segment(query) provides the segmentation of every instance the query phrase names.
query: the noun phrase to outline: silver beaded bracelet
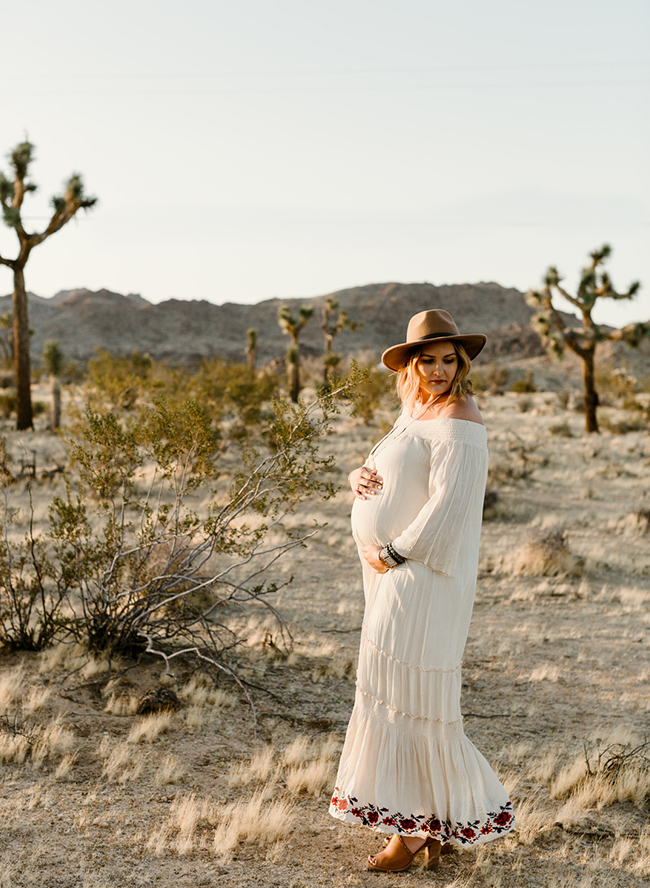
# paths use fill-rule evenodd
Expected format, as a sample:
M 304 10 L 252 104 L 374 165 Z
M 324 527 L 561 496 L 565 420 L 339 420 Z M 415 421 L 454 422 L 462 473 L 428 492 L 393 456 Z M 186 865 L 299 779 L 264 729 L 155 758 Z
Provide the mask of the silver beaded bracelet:
M 389 542 L 379 553 L 379 558 L 388 568 L 393 568 L 404 563 L 407 559 L 402 556 L 394 550 L 393 546 Z

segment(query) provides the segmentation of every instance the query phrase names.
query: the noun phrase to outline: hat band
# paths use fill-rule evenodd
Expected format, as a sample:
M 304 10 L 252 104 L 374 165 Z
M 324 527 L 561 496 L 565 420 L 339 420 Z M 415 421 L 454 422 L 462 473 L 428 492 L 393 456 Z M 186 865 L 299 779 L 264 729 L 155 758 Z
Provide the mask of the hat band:
M 434 339 L 448 339 L 457 336 L 462 335 L 458 333 L 432 333 L 422 337 L 407 344 L 418 344 L 416 343 Z

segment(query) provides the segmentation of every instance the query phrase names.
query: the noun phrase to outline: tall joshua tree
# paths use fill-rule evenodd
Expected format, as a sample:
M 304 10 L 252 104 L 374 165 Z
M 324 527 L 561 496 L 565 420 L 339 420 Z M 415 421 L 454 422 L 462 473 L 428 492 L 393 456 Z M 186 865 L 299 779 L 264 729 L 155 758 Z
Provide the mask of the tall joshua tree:
M 338 301 L 330 297 L 326 301 L 322 309 L 322 318 L 320 326 L 324 337 L 324 364 L 323 373 L 324 383 L 328 382 L 329 373 L 337 367 L 342 357 L 333 351 L 333 342 L 336 335 L 346 328 L 353 330 L 357 329 L 360 325 L 350 319 L 346 311 L 342 309 L 340 311 Z
M 53 213 L 44 231 L 30 233 L 25 230 L 21 214 L 24 197 L 27 193 L 36 191 L 37 185 L 27 180 L 30 166 L 34 158 L 34 145 L 27 140 L 16 146 L 8 155 L 9 163 L 12 170 L 11 179 L 0 173 L 0 202 L 5 224 L 15 230 L 19 243 L 19 250 L 15 259 L 7 259 L 0 255 L 0 263 L 9 267 L 13 272 L 14 285 L 13 298 L 13 336 L 15 376 L 17 396 L 17 430 L 32 428 L 33 421 L 30 386 L 29 321 L 24 269 L 33 248 L 41 243 L 68 223 L 79 209 L 89 209 L 95 205 L 97 198 L 85 196 L 81 174 L 73 173 L 65 184 L 63 194 L 52 197 L 51 202 Z
M 634 347 L 638 346 L 643 338 L 650 336 L 650 323 L 632 323 L 620 329 L 606 330 L 592 319 L 592 311 L 598 298 L 609 298 L 617 300 L 631 300 L 638 291 L 641 284 L 637 281 L 631 284 L 626 292 L 620 293 L 615 290 L 606 271 L 602 270 L 602 266 L 611 253 L 611 246 L 605 245 L 590 254 L 592 262 L 583 269 L 580 282 L 575 295 L 568 293 L 561 285 L 562 280 L 556 267 L 550 266 L 544 279 L 544 288 L 540 290 L 531 289 L 526 294 L 527 301 L 538 310 L 533 322 L 537 327 L 548 350 L 559 358 L 563 356 L 565 345 L 583 361 L 584 409 L 587 433 L 598 433 L 597 409 L 599 401 L 595 383 L 595 354 L 598 343 L 605 341 L 623 341 Z M 582 316 L 582 326 L 569 327 L 552 302 L 555 291 L 578 309 Z
M 256 328 L 249 328 L 247 331 L 247 344 L 245 354 L 246 352 L 247 366 L 254 375 L 256 369 L 257 355 L 257 344 L 258 332 Z
M 64 361 L 63 353 L 57 340 L 48 340 L 44 343 L 43 356 L 43 363 L 45 371 L 50 376 L 51 394 L 51 399 L 50 420 L 52 429 L 56 429 L 60 427 L 61 409 L 61 396 L 60 377 L 63 369 Z
M 298 308 L 297 318 L 287 306 L 281 306 L 278 311 L 278 322 L 283 332 L 289 335 L 291 339 L 291 344 L 287 350 L 287 362 L 290 398 L 295 403 L 298 399 L 301 387 L 300 378 L 300 362 L 299 339 L 300 334 L 305 325 L 314 314 L 314 306 L 303 305 Z

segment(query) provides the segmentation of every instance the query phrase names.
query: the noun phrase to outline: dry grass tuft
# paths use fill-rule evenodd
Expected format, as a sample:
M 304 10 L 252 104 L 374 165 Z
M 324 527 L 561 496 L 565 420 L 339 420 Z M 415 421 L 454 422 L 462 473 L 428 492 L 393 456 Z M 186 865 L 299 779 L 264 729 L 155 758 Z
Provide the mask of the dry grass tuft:
M 156 714 L 144 717 L 134 724 L 129 733 L 127 740 L 128 743 L 152 743 L 162 734 L 167 732 L 171 726 L 173 715 L 169 711 Z
M 179 697 L 184 700 L 187 705 L 191 707 L 202 707 L 211 703 L 211 697 L 213 694 L 213 689 L 204 681 L 197 677 L 193 677 L 179 692 Z
M 213 845 L 215 853 L 223 860 L 228 860 L 236 846 L 243 841 L 251 844 L 264 845 L 276 844 L 288 836 L 293 826 L 296 816 L 291 803 L 285 800 L 265 802 L 263 793 L 259 792 L 247 801 L 239 801 L 226 806 L 219 814 L 219 825 L 215 831 Z
M 155 782 L 161 785 L 175 784 L 180 782 L 184 779 L 185 773 L 185 769 L 175 756 L 170 755 L 166 757 L 162 763 L 157 767 L 155 775 Z
M 54 773 L 55 780 L 63 780 L 68 778 L 76 761 L 77 753 L 75 753 L 64 755 Z
M 568 800 L 555 814 L 555 822 L 560 824 L 565 828 L 581 825 L 587 817 L 587 812 L 579 798 L 574 797 Z
M 172 803 L 167 821 L 163 824 L 150 835 L 146 844 L 147 849 L 157 856 L 161 856 L 172 851 L 180 855 L 191 853 L 197 846 L 197 833 L 200 826 L 208 826 L 212 820 L 209 800 L 201 801 L 197 800 L 195 793 L 185 796 L 177 796 Z
M 47 760 L 63 756 L 71 752 L 76 742 L 75 734 L 63 725 L 59 720 L 55 719 L 37 733 L 31 751 L 31 761 L 38 765 Z
M 209 722 L 209 714 L 203 706 L 191 706 L 186 709 L 183 715 L 183 720 L 187 727 L 194 728 L 200 727 Z
M 543 808 L 539 794 L 534 794 L 529 798 L 516 805 L 516 835 L 519 843 L 528 846 L 532 844 L 546 831 L 553 826 L 555 819 Z
M 106 672 L 108 669 L 108 661 L 106 657 L 93 656 L 88 658 L 81 670 L 81 675 L 86 681 Z
M 330 785 L 334 776 L 332 765 L 328 760 L 318 759 L 307 764 L 290 769 L 286 776 L 287 790 L 293 794 L 306 793 L 318 798 L 325 787 Z
M 289 766 L 294 766 L 302 764 L 310 759 L 309 751 L 311 746 L 310 739 L 304 735 L 297 735 L 285 749 L 283 755 L 283 762 Z
M 81 645 L 62 642 L 42 652 L 39 657 L 39 672 L 43 674 L 47 674 L 57 671 L 73 671 L 82 669 L 88 660 L 87 654 L 85 648 Z
M 230 786 L 247 786 L 254 783 L 264 783 L 268 781 L 274 770 L 274 751 L 273 747 L 269 745 L 257 751 L 248 763 L 245 762 L 233 765 L 231 768 L 228 781 Z
M 620 864 L 623 863 L 633 856 L 635 851 L 635 843 L 631 838 L 618 837 L 613 845 L 609 856 L 610 860 Z
M 533 670 L 528 681 L 547 681 L 556 682 L 560 676 L 560 668 L 555 664 L 545 664 L 544 666 L 538 667 Z
M 27 698 L 23 704 L 23 711 L 30 713 L 35 713 L 43 708 L 51 696 L 51 689 L 47 687 L 41 688 L 31 687 Z
M 19 734 L 5 733 L 0 733 L 0 763 L 4 763 L 13 762 L 17 764 L 22 764 L 27 757 L 30 751 L 30 742 L 27 737 Z
M 107 714 L 123 717 L 135 715 L 138 704 L 138 698 L 134 695 L 126 693 L 110 694 L 104 709 Z
M 234 695 L 222 689 L 215 688 L 200 677 L 193 677 L 179 692 L 179 696 L 188 707 L 184 717 L 185 723 L 191 727 L 199 727 L 208 722 L 211 717 L 204 711 L 210 707 L 216 710 L 220 709 L 231 708 L 237 705 L 238 701 Z
M 130 781 L 138 779 L 143 771 L 144 761 L 141 756 L 135 755 L 132 746 L 127 742 L 121 742 L 109 753 L 104 763 L 102 774 L 109 782 L 117 783 L 123 785 Z M 107 754 L 110 741 L 105 737 L 100 746 L 99 754 L 103 759 Z
M 639 807 L 643 806 L 650 797 L 650 758 L 648 754 L 650 743 L 643 743 L 639 745 L 612 743 L 603 749 L 585 753 L 568 766 L 562 769 L 551 784 L 550 793 L 552 798 L 568 799 L 573 797 L 584 808 L 599 806 L 628 801 Z
M 18 667 L 4 673 L 0 678 L 0 715 L 6 715 L 16 701 L 20 698 L 25 675 L 23 667 Z

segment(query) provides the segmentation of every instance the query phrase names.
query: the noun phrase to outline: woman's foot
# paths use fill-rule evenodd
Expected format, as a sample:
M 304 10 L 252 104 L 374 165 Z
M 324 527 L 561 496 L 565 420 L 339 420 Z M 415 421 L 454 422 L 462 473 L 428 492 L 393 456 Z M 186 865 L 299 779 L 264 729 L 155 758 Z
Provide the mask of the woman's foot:
M 424 839 L 417 837 L 403 837 L 399 835 L 392 835 L 383 851 L 368 858 L 368 869 L 372 870 L 390 872 L 398 872 L 406 869 L 411 865 L 416 854 L 421 850 L 426 849 L 427 858 L 425 864 L 428 869 L 438 865 L 441 847 L 440 843 L 433 839 Z

